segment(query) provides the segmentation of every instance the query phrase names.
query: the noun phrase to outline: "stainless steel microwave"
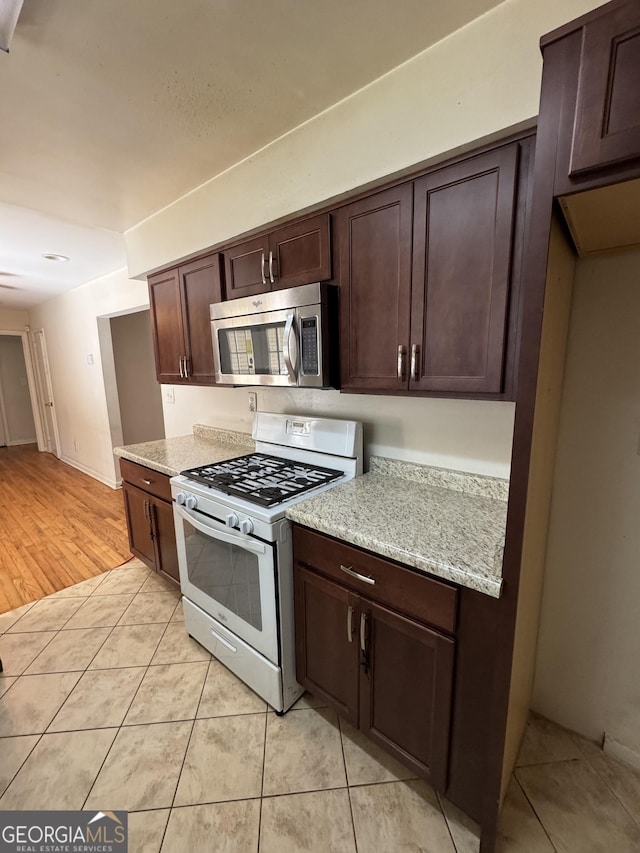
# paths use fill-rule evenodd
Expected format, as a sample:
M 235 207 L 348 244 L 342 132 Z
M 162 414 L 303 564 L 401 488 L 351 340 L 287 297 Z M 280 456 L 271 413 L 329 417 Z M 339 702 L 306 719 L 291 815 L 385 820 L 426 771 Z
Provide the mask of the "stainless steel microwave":
M 235 385 L 259 385 L 321 388 L 334 386 L 337 349 L 337 286 L 319 282 L 302 286 L 211 304 L 210 309 L 215 366 L 217 383 Z

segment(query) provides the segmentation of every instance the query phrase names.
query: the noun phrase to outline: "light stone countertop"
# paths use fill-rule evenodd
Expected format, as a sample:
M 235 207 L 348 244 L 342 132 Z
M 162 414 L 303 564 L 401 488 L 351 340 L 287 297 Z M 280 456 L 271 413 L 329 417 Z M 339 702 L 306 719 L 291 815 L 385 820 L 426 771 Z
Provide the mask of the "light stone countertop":
M 436 576 L 499 598 L 502 586 L 502 566 L 507 509 L 508 481 L 497 478 L 461 473 L 433 467 L 372 457 L 369 473 L 299 503 L 287 510 L 287 518 L 305 526 Z
M 114 455 L 129 460 L 170 476 L 175 476 L 185 469 L 222 461 L 252 452 L 255 448 L 255 443 L 250 434 L 216 428 L 204 425 L 194 425 L 193 434 L 179 437 L 123 446 L 114 448 Z

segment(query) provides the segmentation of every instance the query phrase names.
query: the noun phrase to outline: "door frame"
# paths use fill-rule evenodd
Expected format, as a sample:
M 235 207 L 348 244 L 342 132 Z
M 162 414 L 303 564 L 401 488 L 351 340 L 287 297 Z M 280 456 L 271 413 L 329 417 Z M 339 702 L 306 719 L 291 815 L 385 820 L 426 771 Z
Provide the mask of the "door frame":
M 30 331 L 31 343 L 33 350 L 33 372 L 37 389 L 36 397 L 38 404 L 38 416 L 40 423 L 40 434 L 38 438 L 38 446 L 39 450 L 53 453 L 59 459 L 61 455 L 61 447 L 53 389 L 44 327 Z M 47 438 L 46 415 L 44 407 L 47 400 L 54 404 L 51 408 L 51 418 L 53 429 L 53 436 Z M 37 335 L 40 335 L 42 344 L 43 366 L 44 376 L 41 376 L 35 351 Z
M 0 329 L 0 336 L 12 336 L 21 338 L 26 370 L 28 388 L 36 434 L 36 440 L 39 451 L 44 449 L 45 442 L 39 398 L 37 381 L 30 338 L 30 330 L 28 326 L 23 331 L 17 330 L 8 330 Z M 6 439 L 9 443 L 10 435 L 7 426 L 3 399 L 0 403 L 0 418 L 2 416 Z

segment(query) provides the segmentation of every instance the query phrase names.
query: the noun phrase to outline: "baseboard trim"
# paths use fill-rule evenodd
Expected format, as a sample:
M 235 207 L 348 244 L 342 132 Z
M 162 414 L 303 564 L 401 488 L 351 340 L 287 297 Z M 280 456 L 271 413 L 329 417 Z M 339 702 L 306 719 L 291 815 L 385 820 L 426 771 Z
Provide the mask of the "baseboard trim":
M 18 446 L 32 444 L 37 444 L 36 437 L 32 438 L 22 439 L 8 440 L 5 446 Z
M 603 751 L 610 756 L 637 769 L 640 769 L 640 753 L 626 746 L 605 733 L 603 747 Z
M 114 479 L 106 477 L 88 466 L 82 464 L 77 461 L 63 455 L 62 454 L 60 461 L 88 475 L 115 490 L 120 489 L 120 483 Z

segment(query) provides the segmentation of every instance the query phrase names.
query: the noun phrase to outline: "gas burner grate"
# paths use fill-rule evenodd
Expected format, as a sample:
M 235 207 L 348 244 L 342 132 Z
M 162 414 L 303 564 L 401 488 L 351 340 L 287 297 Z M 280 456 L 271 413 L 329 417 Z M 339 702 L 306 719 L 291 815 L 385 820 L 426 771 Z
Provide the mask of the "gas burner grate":
M 261 506 L 268 507 L 278 504 L 344 476 L 345 472 L 307 463 L 291 460 L 260 453 L 253 453 L 218 463 L 181 471 L 182 475 L 229 495 L 234 495 Z

